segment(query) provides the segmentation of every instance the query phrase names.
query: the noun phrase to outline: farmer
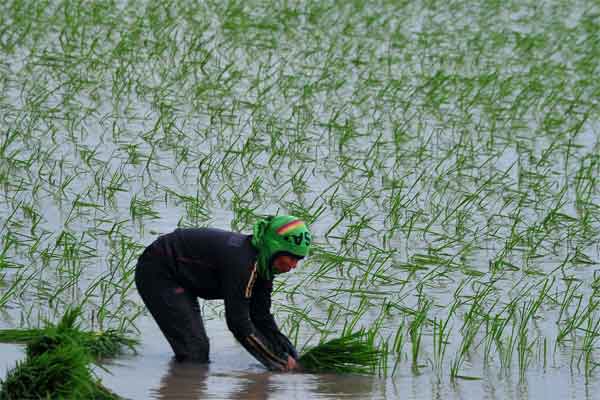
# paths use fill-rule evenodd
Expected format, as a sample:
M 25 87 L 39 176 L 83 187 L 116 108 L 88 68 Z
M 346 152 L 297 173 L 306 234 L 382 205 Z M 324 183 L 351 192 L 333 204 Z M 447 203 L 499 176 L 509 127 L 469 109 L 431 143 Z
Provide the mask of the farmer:
M 299 369 L 297 351 L 285 335 L 281 333 L 270 311 L 274 275 L 288 272 L 296 267 L 299 260 L 308 255 L 311 238 L 310 232 L 304 222 L 293 216 L 272 216 L 258 221 L 253 228 L 253 234 L 249 235 L 209 228 L 177 229 L 171 233 L 161 236 L 144 250 L 136 267 L 135 282 L 142 299 L 170 344 L 178 361 L 209 362 L 209 341 L 201 318 L 198 297 L 208 300 L 224 299 L 227 326 L 244 348 L 270 370 L 290 371 Z

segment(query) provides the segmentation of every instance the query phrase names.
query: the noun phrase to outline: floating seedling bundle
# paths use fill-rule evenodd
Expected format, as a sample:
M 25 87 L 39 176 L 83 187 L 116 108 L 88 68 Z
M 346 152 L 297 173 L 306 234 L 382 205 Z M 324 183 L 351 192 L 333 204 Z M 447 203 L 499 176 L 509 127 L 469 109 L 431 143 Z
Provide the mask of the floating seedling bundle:
M 15 366 L 0 383 L 0 399 L 58 398 L 81 399 L 120 399 L 117 395 L 102 386 L 91 370 L 91 364 L 100 358 L 118 355 L 126 348 L 132 349 L 137 342 L 116 331 L 110 331 L 99 333 L 81 330 L 75 322 L 80 313 L 79 309 L 67 311 L 59 323 L 55 325 L 49 324 L 44 328 L 20 330 L 13 329 L 0 331 L 0 342 L 26 343 L 26 358 Z
M 380 362 L 382 356 L 382 352 L 376 348 L 371 336 L 362 331 L 351 333 L 344 333 L 341 337 L 321 343 L 313 347 L 306 350 L 299 359 L 300 364 L 305 371 L 310 372 L 356 373 L 359 374 L 373 374 Z

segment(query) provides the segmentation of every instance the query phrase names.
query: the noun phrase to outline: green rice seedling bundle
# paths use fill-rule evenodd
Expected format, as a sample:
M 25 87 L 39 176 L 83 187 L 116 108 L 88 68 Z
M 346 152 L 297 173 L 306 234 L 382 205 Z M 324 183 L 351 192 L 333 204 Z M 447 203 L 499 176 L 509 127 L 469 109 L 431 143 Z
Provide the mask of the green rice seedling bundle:
M 382 356 L 382 352 L 376 348 L 373 342 L 364 331 L 359 331 L 352 333 L 344 334 L 340 337 L 329 341 L 320 343 L 314 347 L 310 348 L 301 355 L 299 362 L 304 370 L 308 372 L 354 373 L 359 374 L 373 374 L 380 362 Z
M 91 363 L 102 357 L 114 356 L 121 353 L 124 347 L 132 348 L 137 342 L 116 331 L 98 333 L 80 330 L 75 321 L 80 313 L 79 308 L 67 311 L 59 323 L 55 325 L 49 324 L 44 328 L 19 330 L 13 329 L 0 331 L 0 341 L 26 344 L 26 358 L 8 372 L 6 379 L 0 381 L 0 400 L 10 399 L 51 398 L 86 399 L 119 399 L 119 397 L 102 386 L 91 370 Z
M 68 399 L 119 399 L 119 397 L 103 387 L 93 375 L 90 366 L 91 359 L 89 353 L 82 347 L 75 344 L 62 344 L 49 351 L 33 356 L 27 356 L 25 360 L 18 363 L 13 369 L 9 371 L 6 378 L 0 382 L 0 400 L 49 398 Z
M 137 341 L 115 330 L 108 330 L 103 332 L 83 331 L 75 321 L 81 311 L 77 309 L 67 311 L 58 324 L 47 324 L 45 328 L 33 329 L 12 329 L 0 330 L 0 342 L 27 344 L 27 351 L 29 356 L 35 356 L 57 347 L 62 344 L 72 343 L 82 346 L 94 359 L 119 355 L 126 348 L 133 350 Z

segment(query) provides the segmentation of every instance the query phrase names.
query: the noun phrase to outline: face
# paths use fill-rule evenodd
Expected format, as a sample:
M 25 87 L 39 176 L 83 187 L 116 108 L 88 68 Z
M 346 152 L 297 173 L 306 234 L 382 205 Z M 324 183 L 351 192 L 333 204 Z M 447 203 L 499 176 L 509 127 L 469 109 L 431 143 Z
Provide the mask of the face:
M 276 257 L 273 261 L 273 266 L 274 270 L 278 273 L 285 273 L 290 271 L 296 267 L 298 263 L 299 259 L 295 257 L 286 254 L 284 255 L 280 255 Z

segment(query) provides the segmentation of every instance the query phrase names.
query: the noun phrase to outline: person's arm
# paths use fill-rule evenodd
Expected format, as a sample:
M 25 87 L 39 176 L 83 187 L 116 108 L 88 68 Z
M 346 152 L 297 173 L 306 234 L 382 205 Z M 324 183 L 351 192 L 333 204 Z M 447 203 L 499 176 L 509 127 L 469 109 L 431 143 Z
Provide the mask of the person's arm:
M 271 307 L 272 285 L 272 281 L 268 281 L 259 279 L 256 283 L 254 289 L 250 307 L 251 319 L 257 329 L 275 345 L 281 352 L 286 353 L 296 360 L 299 358 L 296 349 L 289 339 L 280 330 L 275 321 L 274 317 L 270 311 Z
M 256 328 L 250 316 L 250 304 L 256 278 L 257 271 L 253 269 L 250 271 L 243 271 L 239 274 L 233 272 L 224 283 L 225 287 L 225 307 L 226 321 L 229 329 L 244 348 L 266 367 L 270 370 L 281 371 L 287 371 L 289 367 L 288 353 L 284 351 L 269 337 Z

